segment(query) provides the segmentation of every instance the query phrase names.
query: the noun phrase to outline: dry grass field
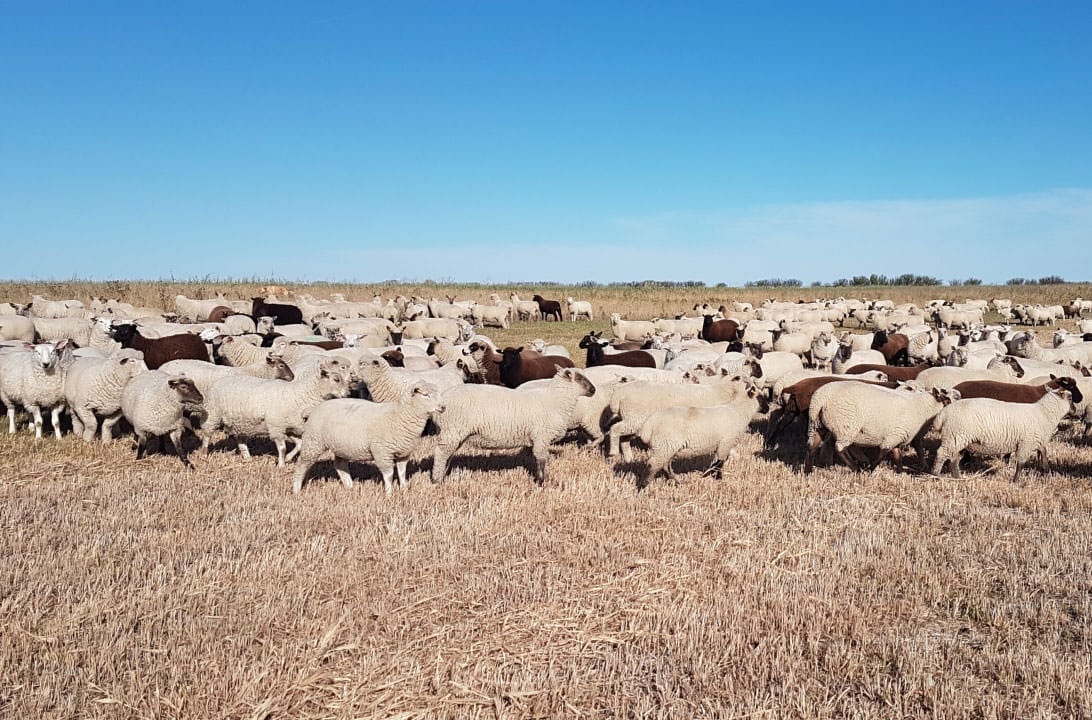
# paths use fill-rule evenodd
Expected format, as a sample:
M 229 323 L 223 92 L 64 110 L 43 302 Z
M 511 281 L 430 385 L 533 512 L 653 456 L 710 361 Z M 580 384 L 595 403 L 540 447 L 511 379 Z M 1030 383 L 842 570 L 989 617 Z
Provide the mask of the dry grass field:
M 557 447 L 544 488 L 531 482 L 525 454 L 459 458 L 444 485 L 429 483 L 427 454 L 414 466 L 409 489 L 386 497 L 370 466 L 353 469 L 367 480 L 346 491 L 329 473 L 293 497 L 290 469 L 277 470 L 271 444 L 246 463 L 220 445 L 187 473 L 174 456 L 156 455 L 138 463 L 128 438 L 107 446 L 0 434 L 0 716 L 14 718 L 505 718 L 546 717 L 795 718 L 1092 718 L 1092 444 L 1067 428 L 1052 443 L 1052 471 L 1011 483 L 1011 470 L 981 466 L 961 481 L 882 470 L 858 475 L 837 466 L 803 477 L 799 439 L 768 456 L 751 435 L 719 481 L 692 465 L 677 486 L 662 480 L 637 490 L 639 466 L 612 466 L 597 451 L 569 441 Z M 634 318 L 668 314 L 702 301 L 810 297 L 830 290 L 756 291 L 579 289 L 602 313 L 625 310 Z M 113 291 L 100 285 L 0 283 L 0 299 L 105 295 L 162 306 L 176 293 L 248 296 L 258 285 L 119 284 Z M 847 294 L 923 301 L 936 296 L 1061 300 L 1092 296 L 1090 286 L 846 290 Z M 505 344 L 541 337 L 572 346 L 592 323 L 535 323 L 493 336 Z M 371 288 L 323 286 L 313 291 L 370 298 Z M 384 287 L 381 291 L 440 295 L 443 288 Z M 484 287 L 458 296 L 485 298 Z

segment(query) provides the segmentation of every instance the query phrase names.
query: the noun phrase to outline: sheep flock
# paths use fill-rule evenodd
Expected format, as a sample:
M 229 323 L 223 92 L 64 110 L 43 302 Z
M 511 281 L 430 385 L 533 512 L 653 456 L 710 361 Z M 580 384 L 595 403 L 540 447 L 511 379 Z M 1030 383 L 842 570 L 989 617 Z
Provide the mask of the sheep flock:
M 131 433 L 137 455 L 172 449 L 190 472 L 199 473 L 206 453 L 235 451 L 248 460 L 252 440 L 270 440 L 295 493 L 321 478 L 315 463 L 332 458 L 338 480 L 351 487 L 350 463 L 368 463 L 389 494 L 394 476 L 406 488 L 412 463 L 442 483 L 452 458 L 467 450 L 531 451 L 530 473 L 539 484 L 549 481 L 550 447 L 564 440 L 600 446 L 605 461 L 632 468 L 638 448 L 647 456 L 636 475 L 639 487 L 674 471 L 672 462 L 701 457 L 718 476 L 727 472 L 745 433 L 762 434 L 764 452 L 773 452 L 793 430 L 807 445 L 785 463 L 802 473 L 837 462 L 861 472 L 889 462 L 906 472 L 953 474 L 980 458 L 1000 458 L 1014 465 L 1016 478 L 1031 461 L 1048 468 L 1047 444 L 1068 423 L 1078 424 L 1072 442 L 1087 442 L 1092 422 L 1092 305 L 1080 299 L 1054 306 L 1015 304 L 1008 300 L 932 300 L 921 305 L 839 297 L 793 302 L 694 304 L 667 318 L 628 317 L 569 296 L 558 300 L 493 293 L 481 302 L 401 296 L 364 300 L 289 294 L 280 287 L 258 297 L 194 299 L 179 294 L 169 308 L 137 307 L 122 300 L 13 298 L 0 305 L 0 395 L 11 434 L 29 430 L 43 443 L 69 429 L 85 441 L 111 442 L 119 432 Z M 560 336 L 519 347 L 502 347 L 488 333 L 546 318 Z M 572 352 L 565 345 L 575 321 L 591 322 L 609 316 L 609 333 L 588 331 Z

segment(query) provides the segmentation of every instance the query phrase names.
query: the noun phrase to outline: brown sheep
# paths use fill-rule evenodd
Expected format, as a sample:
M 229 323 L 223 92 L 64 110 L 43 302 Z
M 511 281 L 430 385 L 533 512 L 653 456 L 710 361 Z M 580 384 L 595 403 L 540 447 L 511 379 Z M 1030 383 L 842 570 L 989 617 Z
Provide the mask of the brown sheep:
M 567 357 L 555 355 L 540 355 L 536 357 L 527 357 L 522 354 L 523 348 L 509 348 L 502 350 L 502 361 L 500 367 L 500 376 L 502 384 L 513 389 L 524 383 L 532 380 L 553 378 L 559 368 L 573 368 L 575 364 Z
M 887 360 L 888 365 L 895 365 L 906 366 L 909 361 L 908 351 L 909 339 L 905 334 L 899 333 L 888 334 L 885 330 L 876 331 L 872 344 L 871 349 L 880 351 Z
M 1049 390 L 1061 387 L 1071 392 L 1079 390 L 1075 380 L 1069 377 L 1057 377 L 1052 374 L 1049 381 L 1041 385 L 1030 385 L 983 380 L 975 381 L 965 381 L 956 385 L 954 389 L 960 392 L 962 399 L 977 398 L 986 398 L 1009 402 L 1027 404 L 1038 402 Z
M 782 390 L 780 398 L 780 409 L 772 412 L 769 417 L 765 442 L 766 447 L 772 446 L 776 437 L 800 416 L 806 417 L 809 411 L 811 398 L 818 389 L 833 382 L 855 381 L 892 389 L 898 386 L 898 382 L 891 380 L 885 382 L 867 381 L 855 377 L 842 375 L 821 377 L 806 378 Z M 887 366 L 874 366 L 880 368 Z
M 114 325 L 110 332 L 112 338 L 121 344 L 122 348 L 131 348 L 143 352 L 145 363 L 150 370 L 155 370 L 168 361 L 180 359 L 189 359 L 210 361 L 209 352 L 201 338 L 189 333 L 173 335 L 161 338 L 147 338 L 141 335 L 136 325 L 131 322 Z
M 739 331 L 739 323 L 735 320 L 729 319 L 715 320 L 709 315 L 705 315 L 703 321 L 703 327 L 699 337 L 709 342 L 737 341 L 741 339 L 741 335 Z
M 931 367 L 933 367 L 927 363 L 906 367 L 893 367 L 889 365 L 867 364 L 855 365 L 846 370 L 845 375 L 855 375 L 865 373 L 871 371 L 877 371 L 882 372 L 887 375 L 890 380 L 904 381 L 915 380 L 922 371 Z
M 536 293 L 531 300 L 537 303 L 543 320 L 547 320 L 552 316 L 558 321 L 562 321 L 561 306 L 560 301 L 546 300 Z

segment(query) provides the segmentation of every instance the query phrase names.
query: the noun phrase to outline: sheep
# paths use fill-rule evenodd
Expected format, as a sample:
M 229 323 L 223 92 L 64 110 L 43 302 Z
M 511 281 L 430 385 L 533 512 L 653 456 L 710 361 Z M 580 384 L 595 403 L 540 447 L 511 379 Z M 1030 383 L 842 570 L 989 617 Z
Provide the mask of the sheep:
M 1033 454 L 1037 453 L 1042 471 L 1049 472 L 1047 445 L 1064 416 L 1073 410 L 1075 403 L 1083 399 L 1079 389 L 1052 388 L 1039 401 L 1030 404 L 1012 403 L 986 398 L 975 398 L 954 403 L 935 417 L 934 426 L 942 438 L 932 467 L 933 475 L 939 475 L 950 461 L 952 477 L 961 478 L 960 461 L 964 450 L 976 455 L 1000 456 L 1011 454 L 1016 464 L 1013 482 L 1018 481 L 1023 467 Z
M 261 297 L 255 297 L 250 300 L 252 304 L 249 315 L 256 319 L 265 316 L 272 317 L 278 325 L 303 324 L 303 318 L 301 309 L 294 305 L 279 303 L 268 303 Z
M 72 342 L 68 340 L 61 340 L 55 343 L 44 343 L 32 346 L 26 345 L 24 349 L 0 354 L 0 400 L 7 409 L 10 435 L 16 432 L 15 414 L 16 406 L 22 405 L 32 416 L 36 439 L 41 439 L 43 423 L 42 409 L 51 409 L 51 423 L 57 440 L 61 437 L 59 418 L 65 404 L 65 380 L 68 368 L 74 360 Z
M 530 320 L 539 316 L 539 308 L 538 303 L 532 300 L 521 300 L 516 293 L 511 293 L 510 298 L 513 309 L 513 317 L 521 321 Z
M 546 300 L 536 293 L 531 299 L 538 304 L 539 310 L 542 320 L 548 320 L 552 317 L 557 321 L 562 321 L 561 305 L 559 301 L 553 300 Z
M 817 451 L 824 442 L 831 442 L 838 456 L 853 470 L 858 470 L 858 464 L 847 452 L 851 446 L 876 447 L 881 451 L 873 467 L 878 466 L 889 454 L 894 453 L 896 461 L 901 463 L 901 449 L 913 442 L 921 459 L 925 455 L 919 441 L 929 422 L 945 406 L 959 398 L 957 391 L 944 389 L 918 390 L 905 387 L 890 389 L 857 382 L 827 384 L 813 394 L 809 408 L 808 449 L 805 460 L 805 473 L 811 473 Z
M 592 367 L 610 365 L 653 368 L 657 366 L 656 359 L 650 354 L 642 350 L 635 350 L 606 354 L 602 346 L 600 338 L 601 333 L 592 332 L 580 340 L 579 347 L 586 350 L 586 367 Z
M 441 482 L 446 475 L 450 457 L 469 439 L 483 447 L 493 449 L 511 449 L 531 447 L 535 459 L 534 476 L 539 485 L 544 485 L 550 445 L 563 437 L 571 423 L 578 398 L 594 395 L 595 387 L 583 374 L 572 368 L 558 369 L 550 388 L 516 391 L 489 385 L 467 385 L 449 390 L 444 396 L 445 413 L 433 419 L 439 427 L 433 458 L 432 482 Z
M 852 342 L 847 342 L 844 337 L 840 341 L 838 350 L 832 361 L 832 370 L 834 374 L 844 374 L 851 368 L 857 365 L 886 365 L 886 359 L 882 353 L 877 350 L 854 350 Z
M 9 340 L 16 340 L 26 342 L 33 342 L 35 339 L 35 329 L 34 322 L 29 318 L 19 315 L 0 315 L 0 341 Z
M 778 329 L 771 332 L 773 342 L 772 347 L 774 351 L 792 353 L 803 358 L 811 349 L 812 343 L 812 337 L 806 333 L 789 332 Z
M 286 447 L 289 437 L 299 433 L 310 410 L 324 400 L 348 395 L 352 369 L 345 361 L 335 358 L 324 358 L 314 366 L 302 369 L 291 382 L 234 376 L 222 378 L 212 384 L 205 400 L 208 417 L 201 427 L 202 448 L 208 453 L 212 433 L 223 427 L 231 437 L 246 436 L 268 436 L 274 441 L 278 453 L 277 466 L 281 467 L 296 456 L 300 448 L 299 443 L 294 441 L 295 447 L 286 455 Z M 244 442 L 237 442 L 238 451 L 245 460 L 250 458 L 249 450 Z
M 515 348 L 507 347 L 502 352 L 502 358 L 500 366 L 500 382 L 510 388 L 515 388 L 524 382 L 531 380 L 553 377 L 559 368 L 572 368 L 573 364 L 570 358 L 563 356 L 523 356 L 524 347 Z
M 812 397 L 817 390 L 832 382 L 856 381 L 890 388 L 894 388 L 898 383 L 890 380 L 884 372 L 871 371 L 855 375 L 826 375 L 801 377 L 779 389 L 775 386 L 774 399 L 778 407 L 771 412 L 767 426 L 764 446 L 771 447 L 779 434 L 791 425 L 798 417 L 807 415 Z
M 848 369 L 844 374 L 849 375 L 856 375 L 865 374 L 874 371 L 882 372 L 888 379 L 896 381 L 907 381 L 916 380 L 921 372 L 934 366 L 924 363 L 918 365 L 907 367 L 896 367 L 887 365 L 875 364 L 863 364 L 855 365 Z
M 1062 387 L 1071 391 L 1079 389 L 1076 380 L 1070 377 L 1049 375 L 1046 382 L 1030 384 L 1014 383 L 1008 383 L 996 381 L 967 381 L 957 384 L 954 389 L 960 393 L 962 399 L 989 398 L 1002 401 L 1027 404 L 1036 402 L 1053 388 Z
M 570 351 L 565 346 L 556 344 L 548 345 L 544 339 L 533 339 L 530 344 L 530 349 L 543 355 L 557 355 L 566 357 L 571 359 Z
M 102 417 L 101 441 L 104 446 L 112 441 L 112 429 L 121 419 L 121 399 L 125 386 L 138 374 L 149 371 L 139 350 L 121 349 L 112 357 L 100 359 L 92 358 L 77 358 L 69 368 L 65 378 L 65 396 L 67 408 L 71 417 L 73 433 L 87 442 L 91 442 L 98 428 L 98 417 Z
M 313 409 L 304 426 L 299 459 L 293 483 L 293 493 L 301 492 L 307 472 L 324 453 L 331 452 L 334 456 L 334 465 L 338 476 L 345 488 L 351 488 L 353 481 L 347 464 L 351 461 L 373 461 L 382 475 L 385 492 L 389 495 L 392 491 L 392 480 L 396 470 L 401 489 L 407 486 L 407 465 L 409 456 L 417 447 L 429 419 L 446 411 L 438 390 L 426 384 L 415 385 L 405 399 L 392 403 L 377 403 L 359 399 L 345 398 L 326 400 Z
M 644 340 L 648 336 L 655 332 L 655 327 L 653 323 L 649 321 L 629 321 L 623 320 L 621 313 L 612 313 L 610 318 L 612 333 L 613 337 L 619 340 Z
M 294 373 L 286 361 L 282 358 L 269 355 L 262 361 L 240 367 L 217 365 L 202 360 L 182 359 L 170 361 L 162 365 L 159 369 L 170 374 L 189 377 L 203 395 L 207 394 L 215 382 L 225 377 L 234 375 L 291 381 L 294 377 Z
M 192 428 L 190 417 L 203 418 L 203 396 L 190 379 L 171 375 L 160 370 L 139 373 L 126 384 L 121 396 L 121 412 L 132 426 L 137 437 L 137 461 L 143 457 L 150 437 L 168 436 L 184 466 L 193 469 L 182 442 L 183 429 Z
M 734 403 L 705 407 L 670 407 L 656 411 L 645 420 L 637 434 L 650 451 L 646 484 L 664 471 L 670 479 L 675 477 L 671 463 L 677 457 L 696 457 L 713 454 L 711 469 L 715 466 L 717 479 L 722 479 L 724 465 L 756 414 L 763 410 L 764 394 L 756 385 L 750 384 Z
M 33 295 L 31 302 L 27 307 L 27 312 L 29 316 L 36 318 L 53 319 L 57 319 L 69 317 L 70 305 L 64 301 L 51 301 L 46 299 L 39 295 Z M 71 307 L 82 307 L 82 302 L 77 306 Z
M 402 339 L 423 338 L 440 338 L 458 342 L 471 335 L 473 331 L 471 326 L 464 321 L 453 319 L 440 319 L 431 318 L 427 319 L 408 321 L 402 327 Z
M 47 318 L 32 318 L 35 331 L 35 338 L 37 342 L 54 342 L 66 339 L 72 339 L 80 348 L 89 345 L 91 333 L 91 323 L 87 320 L 79 318 L 64 317 L 55 319 Z
M 839 344 L 830 333 L 823 333 L 819 334 L 812 342 L 809 349 L 810 365 L 819 370 L 829 371 L 832 365 L 832 361 L 838 350 Z
M 485 327 L 495 327 L 503 329 L 509 329 L 509 309 L 502 307 L 487 305 L 475 304 L 471 310 L 471 315 L 474 325 Z
M 570 321 L 575 322 L 578 316 L 584 318 L 589 321 L 594 321 L 594 315 L 592 303 L 588 301 L 576 301 L 571 296 L 566 299 L 567 308 L 569 313 Z
M 926 369 L 919 373 L 916 380 L 920 386 L 926 389 L 937 388 L 953 388 L 960 382 L 971 380 L 988 380 L 1009 381 L 1025 377 L 1025 369 L 1013 356 L 997 356 L 989 364 L 985 370 L 974 370 L 957 367 L 942 366 Z
M 871 349 L 877 350 L 882 354 L 889 365 L 907 366 L 908 362 L 908 351 L 910 340 L 905 334 L 899 333 L 889 334 L 881 329 L 875 333 Z
M 211 300 L 199 300 L 189 299 L 184 295 L 180 295 L 175 296 L 174 301 L 175 307 L 181 317 L 197 322 L 206 321 L 211 313 L 216 307 L 226 305 L 222 296 Z
M 715 320 L 713 316 L 703 314 L 703 325 L 699 337 L 709 342 L 736 341 L 741 338 L 741 334 L 739 330 L 740 325 L 735 319 L 729 319 Z
M 705 323 L 705 316 L 699 316 L 694 318 L 680 317 L 673 319 L 667 319 L 657 318 L 652 321 L 656 332 L 665 335 L 669 335 L 674 334 L 684 339 L 695 338 L 701 336 Z
M 228 336 L 217 336 L 213 341 L 213 358 L 219 363 L 233 367 L 243 367 L 264 362 L 272 353 L 271 349 L 258 347 L 238 337 Z
M 773 386 L 780 377 L 789 373 L 801 371 L 804 367 L 800 357 L 793 353 L 780 351 L 764 352 L 759 349 L 751 347 L 751 352 L 761 369 L 761 380 L 760 385 L 764 388 L 772 390 Z
M 612 370 L 608 367 L 598 367 L 581 370 L 582 374 L 596 387 L 593 395 L 580 397 L 577 401 L 570 420 L 569 430 L 582 430 L 588 437 L 593 446 L 600 446 L 605 437 L 604 422 L 609 413 L 609 406 L 614 390 L 624 383 L 631 382 L 635 379 L 629 375 L 628 369 L 619 367 Z M 553 378 L 529 381 L 519 386 L 520 391 L 526 390 L 548 388 L 553 381 Z
M 1048 362 L 1066 362 L 1079 361 L 1084 364 L 1092 363 L 1092 342 L 1083 342 L 1073 345 L 1067 345 L 1056 348 L 1042 348 L 1034 336 L 1022 338 L 1015 343 L 1014 354 L 1025 358 Z
M 703 407 L 733 402 L 745 385 L 741 376 L 728 376 L 719 374 L 714 377 L 714 381 L 707 384 L 664 384 L 646 381 L 627 383 L 616 390 L 610 404 L 611 416 L 619 419 L 610 426 L 608 456 L 615 457 L 621 452 L 623 459 L 628 462 L 632 460 L 632 450 L 628 439 L 637 433 L 647 418 L 654 412 L 662 408 L 676 406 Z
M 199 336 L 188 334 L 174 335 L 163 338 L 146 338 L 133 323 L 121 323 L 113 326 L 110 333 L 112 338 L 120 343 L 122 347 L 140 350 L 144 355 L 145 364 L 152 370 L 157 369 L 163 364 L 173 359 L 190 359 L 209 360 L 209 353 L 203 340 Z

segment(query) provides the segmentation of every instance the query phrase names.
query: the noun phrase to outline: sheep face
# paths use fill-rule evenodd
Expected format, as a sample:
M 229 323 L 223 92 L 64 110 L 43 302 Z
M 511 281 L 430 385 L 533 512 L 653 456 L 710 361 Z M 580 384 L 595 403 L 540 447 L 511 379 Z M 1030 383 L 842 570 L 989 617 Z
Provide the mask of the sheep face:
M 427 383 L 422 383 L 414 386 L 410 396 L 410 402 L 420 411 L 432 415 L 445 413 L 446 407 L 441 400 L 440 393 L 437 388 Z
M 204 398 L 202 394 L 191 379 L 183 377 L 172 378 L 168 381 L 168 385 L 177 395 L 180 402 L 184 404 L 198 405 L 204 402 Z
M 565 368 L 559 370 L 555 377 L 554 382 L 566 384 L 572 383 L 578 386 L 580 390 L 580 395 L 584 397 L 589 397 L 594 395 L 596 391 L 595 386 L 580 372 L 571 368 Z

